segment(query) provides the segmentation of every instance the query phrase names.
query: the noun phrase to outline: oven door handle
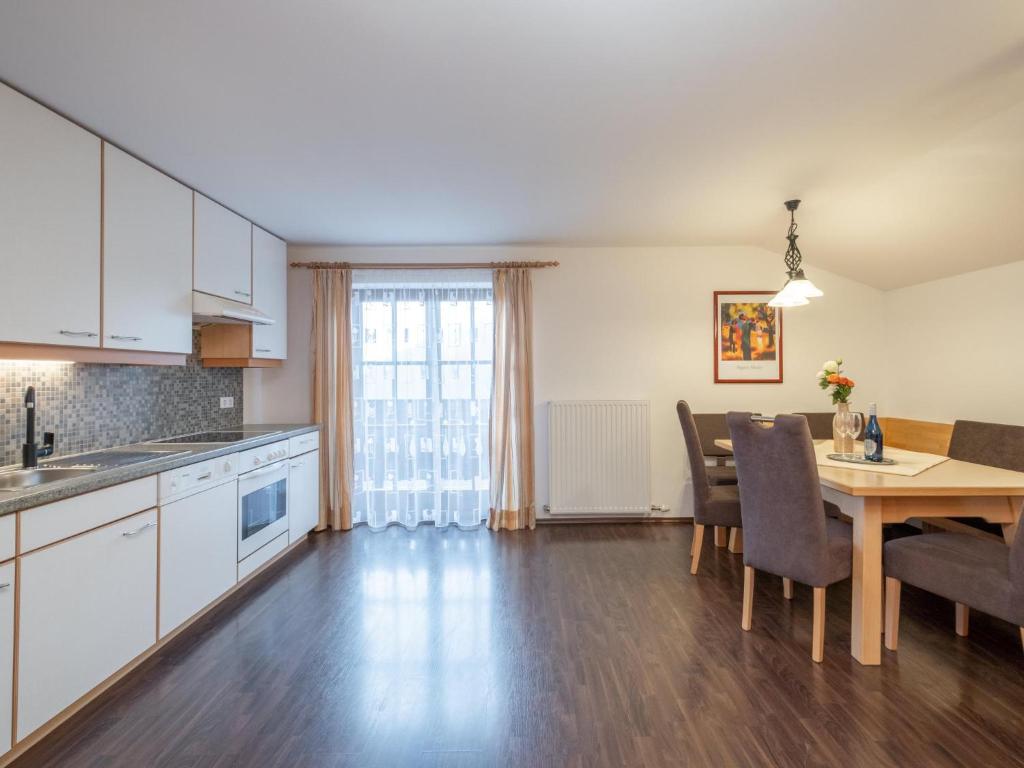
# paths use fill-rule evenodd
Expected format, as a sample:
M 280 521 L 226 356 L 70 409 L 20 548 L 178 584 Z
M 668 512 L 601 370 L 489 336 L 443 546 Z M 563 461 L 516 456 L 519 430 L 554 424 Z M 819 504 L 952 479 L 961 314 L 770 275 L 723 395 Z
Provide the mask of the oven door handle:
M 278 471 L 286 467 L 284 462 L 278 462 L 270 466 L 265 467 L 261 469 L 254 470 L 239 476 L 240 481 L 248 480 L 250 478 L 259 477 Z

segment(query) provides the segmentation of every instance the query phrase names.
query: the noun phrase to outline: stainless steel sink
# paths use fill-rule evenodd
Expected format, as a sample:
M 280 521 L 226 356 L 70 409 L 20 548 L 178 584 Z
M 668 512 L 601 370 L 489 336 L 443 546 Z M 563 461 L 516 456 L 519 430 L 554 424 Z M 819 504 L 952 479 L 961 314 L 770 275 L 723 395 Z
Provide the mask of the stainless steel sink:
M 0 491 L 15 491 L 33 487 L 44 484 L 76 478 L 95 472 L 96 468 L 36 468 L 10 471 L 0 474 Z

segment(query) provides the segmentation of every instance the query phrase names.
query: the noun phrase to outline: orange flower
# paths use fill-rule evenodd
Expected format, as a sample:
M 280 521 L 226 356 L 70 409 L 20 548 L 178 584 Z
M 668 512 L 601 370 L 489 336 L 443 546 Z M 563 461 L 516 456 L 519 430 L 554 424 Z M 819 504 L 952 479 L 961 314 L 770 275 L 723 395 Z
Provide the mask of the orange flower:
M 830 374 L 827 378 L 827 382 L 834 384 L 839 383 L 841 377 L 837 374 Z

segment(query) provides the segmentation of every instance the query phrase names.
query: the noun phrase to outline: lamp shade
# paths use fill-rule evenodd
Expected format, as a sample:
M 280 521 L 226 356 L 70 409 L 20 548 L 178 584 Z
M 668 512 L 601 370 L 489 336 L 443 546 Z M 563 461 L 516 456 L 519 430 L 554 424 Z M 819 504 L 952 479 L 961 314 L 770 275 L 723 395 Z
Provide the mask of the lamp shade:
M 788 282 L 784 290 L 790 290 L 797 294 L 807 298 L 816 298 L 824 296 L 823 292 L 814 285 L 810 280 L 802 276 Z
M 769 306 L 776 307 L 792 307 L 801 306 L 809 304 L 809 299 L 801 291 L 799 287 L 794 287 L 796 281 L 790 280 L 786 284 L 768 303 Z

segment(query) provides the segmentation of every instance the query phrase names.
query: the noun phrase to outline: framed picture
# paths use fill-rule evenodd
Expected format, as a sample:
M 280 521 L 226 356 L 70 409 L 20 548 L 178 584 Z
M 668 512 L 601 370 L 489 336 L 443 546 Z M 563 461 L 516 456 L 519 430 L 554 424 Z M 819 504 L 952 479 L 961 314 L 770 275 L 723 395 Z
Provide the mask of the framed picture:
M 714 367 L 715 383 L 783 383 L 782 332 L 782 309 L 767 306 L 775 291 L 714 291 Z

